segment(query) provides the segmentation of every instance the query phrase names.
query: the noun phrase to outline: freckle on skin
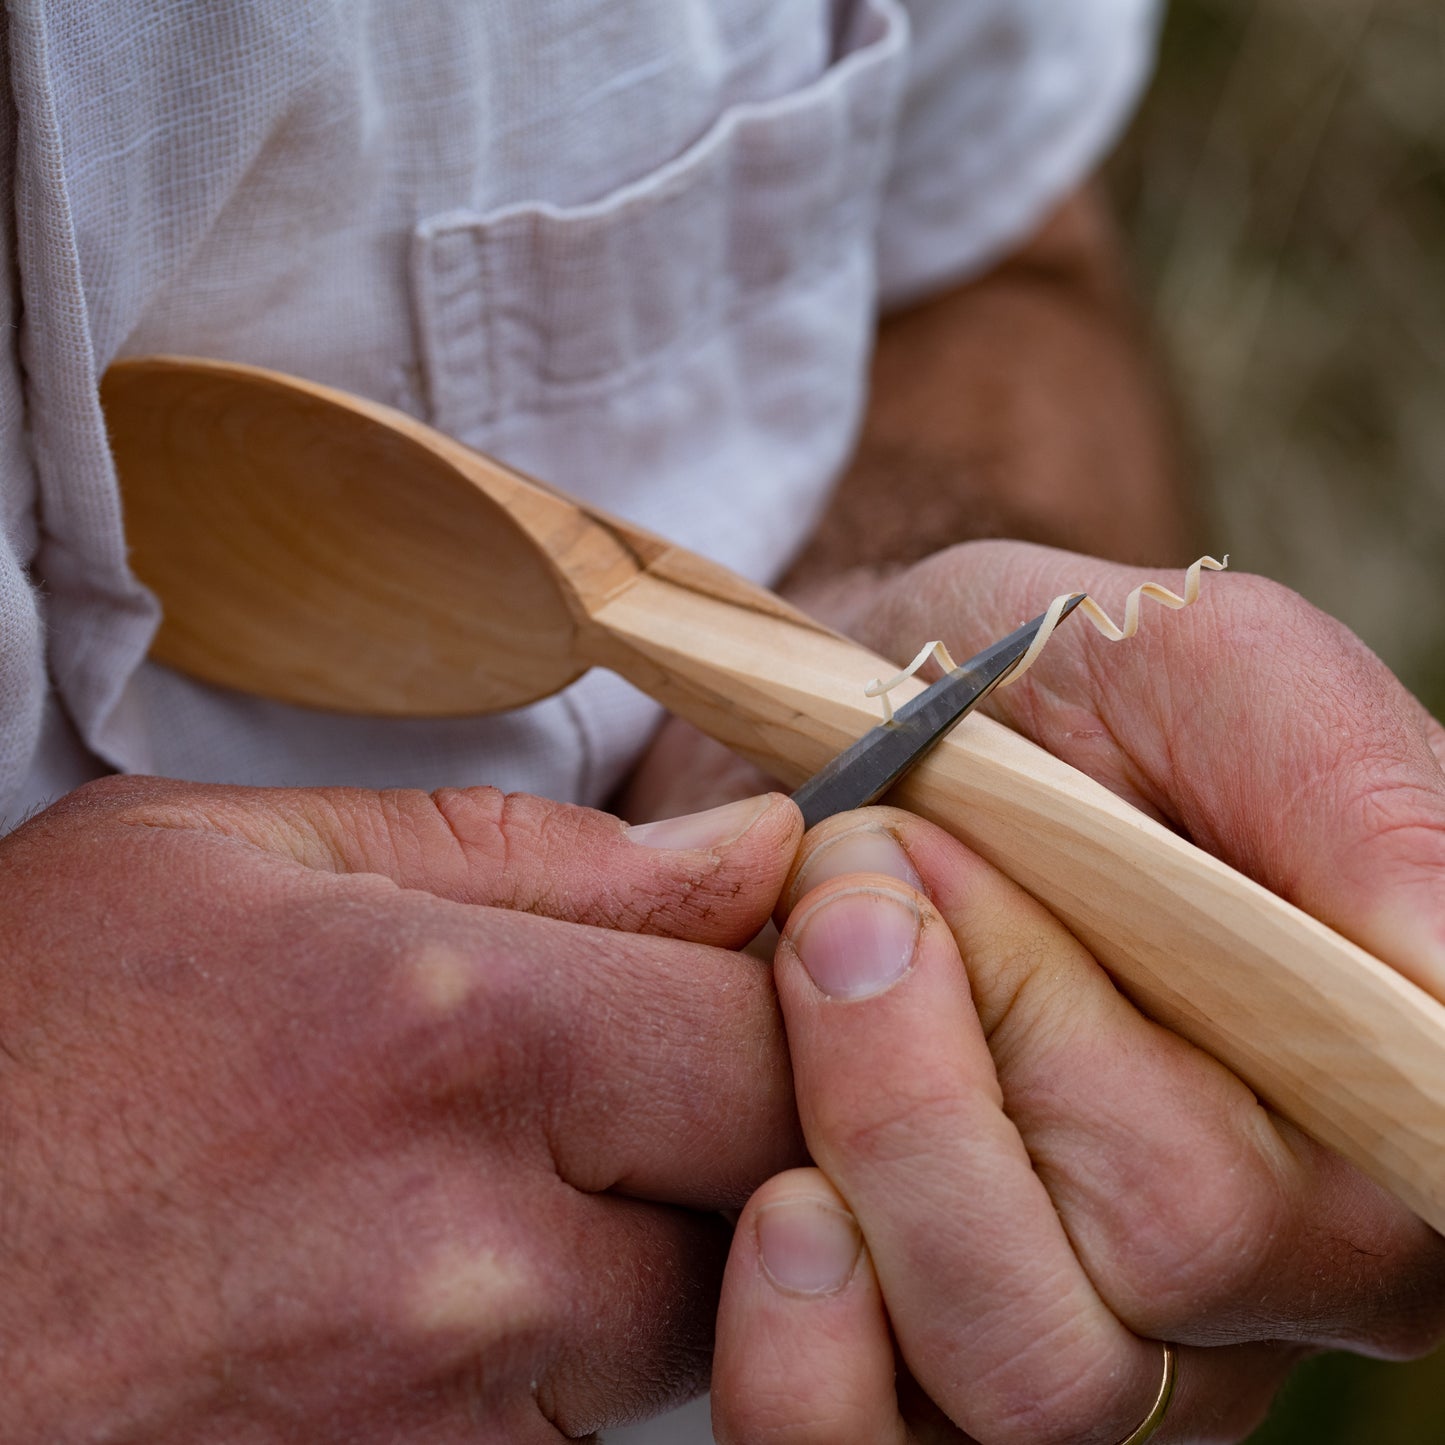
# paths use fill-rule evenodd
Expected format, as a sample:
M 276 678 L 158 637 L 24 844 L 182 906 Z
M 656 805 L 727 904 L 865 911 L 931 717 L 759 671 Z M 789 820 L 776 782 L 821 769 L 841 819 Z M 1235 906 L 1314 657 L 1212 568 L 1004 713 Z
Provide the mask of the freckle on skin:
M 411 960 L 410 967 L 418 997 L 428 1009 L 443 1017 L 455 1012 L 472 993 L 479 975 L 474 961 L 446 945 L 428 942 Z
M 460 1334 L 474 1341 L 497 1332 L 500 1321 L 512 1332 L 539 1312 L 542 1294 L 537 1281 L 521 1262 L 484 1247 L 467 1248 L 457 1245 L 443 1249 L 422 1269 L 413 1285 L 408 1310 L 409 1321 L 415 1330 L 428 1335 Z

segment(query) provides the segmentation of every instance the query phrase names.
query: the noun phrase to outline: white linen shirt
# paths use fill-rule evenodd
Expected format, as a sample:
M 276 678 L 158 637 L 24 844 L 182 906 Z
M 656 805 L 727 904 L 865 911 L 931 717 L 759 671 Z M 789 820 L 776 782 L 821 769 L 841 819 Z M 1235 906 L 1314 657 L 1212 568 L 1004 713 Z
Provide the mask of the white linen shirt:
M 1155 0 L 6 0 L 0 43 L 0 159 L 15 198 L 0 227 L 6 276 L 0 375 L 0 813 L 6 823 L 106 768 L 256 784 L 459 785 L 482 782 L 595 804 L 606 796 L 646 739 L 656 709 L 616 678 L 597 671 L 559 696 L 513 714 L 473 720 L 389 721 L 321 714 L 207 687 L 144 660 L 157 608 L 131 574 L 96 379 L 119 354 L 186 353 L 272 365 L 398 406 L 487 451 L 765 582 L 776 578 L 807 534 L 855 436 L 877 312 L 987 268 L 1090 171 L 1128 113 L 1152 56 Z M 704 1401 L 680 1416 L 608 1437 L 621 1444 L 677 1445 L 709 1438 Z
M 16 201 L 0 229 L 7 274 L 0 383 L 0 812 L 8 821 L 105 768 L 259 784 L 455 785 L 485 782 L 593 804 L 608 795 L 657 717 L 647 700 L 602 671 L 522 712 L 482 719 L 393 721 L 322 714 L 211 688 L 144 661 L 157 607 L 127 568 L 123 524 L 96 378 L 118 354 L 189 353 L 271 365 L 381 400 L 764 582 L 776 578 L 807 534 L 855 436 L 877 310 L 987 267 L 1088 172 L 1127 114 L 1152 54 L 1154 0 L 193 0 L 7 0 L 0 155 Z

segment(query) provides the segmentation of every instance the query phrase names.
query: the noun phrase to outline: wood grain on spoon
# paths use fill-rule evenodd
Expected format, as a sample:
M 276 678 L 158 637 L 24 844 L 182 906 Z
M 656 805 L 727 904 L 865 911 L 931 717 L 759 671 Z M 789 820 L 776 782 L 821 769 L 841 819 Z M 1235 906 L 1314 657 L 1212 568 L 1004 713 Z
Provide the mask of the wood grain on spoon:
M 155 656 L 210 682 L 317 707 L 395 715 L 457 715 L 513 707 L 556 691 L 595 663 L 617 671 L 670 709 L 781 777 L 799 782 L 878 721 L 862 686 L 891 665 L 718 566 L 560 495 L 386 407 L 258 368 L 173 358 L 121 362 L 108 373 L 102 390 L 121 476 L 135 569 L 165 605 Z M 1445 1228 L 1445 1007 L 1364 951 L 1144 816 L 1083 775 L 987 718 L 971 717 L 896 792 L 893 800 L 943 825 L 1019 882 L 1069 925 L 1143 1009 L 1228 1064 L 1271 1105 L 1375 1176 L 1437 1228 Z

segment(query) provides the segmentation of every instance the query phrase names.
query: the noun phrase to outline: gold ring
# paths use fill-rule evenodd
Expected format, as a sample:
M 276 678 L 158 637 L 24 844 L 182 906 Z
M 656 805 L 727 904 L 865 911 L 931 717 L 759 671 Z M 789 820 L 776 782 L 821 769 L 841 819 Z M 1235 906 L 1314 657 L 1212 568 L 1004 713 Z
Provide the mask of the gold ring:
M 1157 1397 L 1147 1416 L 1141 1423 L 1120 1445 L 1142 1445 L 1153 1437 L 1162 1424 L 1175 1389 L 1175 1352 L 1171 1345 L 1161 1342 L 1164 1356 L 1162 1377 Z

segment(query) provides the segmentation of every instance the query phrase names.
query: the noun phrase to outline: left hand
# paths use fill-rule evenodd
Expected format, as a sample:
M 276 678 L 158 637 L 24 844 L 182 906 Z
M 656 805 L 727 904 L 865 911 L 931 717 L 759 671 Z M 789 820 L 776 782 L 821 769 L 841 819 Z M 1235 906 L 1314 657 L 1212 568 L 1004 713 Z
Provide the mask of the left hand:
M 144 778 L 106 778 L 66 797 L 0 842 L 0 1440 L 15 1445 L 124 1439 L 132 1445 L 562 1441 L 689 1397 L 706 1381 L 716 1287 L 729 1243 L 722 1218 L 764 1179 L 803 1157 L 774 991 L 766 971 L 732 951 L 764 924 L 785 882 L 801 829 L 796 809 L 777 797 L 640 835 L 593 811 L 483 788 L 418 792 L 218 787 Z
M 1155 1445 L 1238 1442 L 1256 1425 L 1285 1372 L 1306 1352 L 1329 1345 L 1400 1357 L 1429 1348 L 1445 1325 L 1445 1242 L 1376 1185 L 1269 1111 L 1222 1065 L 1137 1012 L 1059 922 L 946 833 L 904 813 L 879 808 L 831 819 L 807 836 L 784 899 L 789 911 L 775 965 L 805 1135 L 818 1168 L 780 1174 L 756 1193 L 739 1222 L 725 1280 L 713 1377 L 715 1428 L 728 1445 L 898 1445 L 914 1441 L 976 1441 L 988 1445 L 1117 1445 L 1143 1420 L 1161 1383 L 1163 1339 L 1177 1346 L 1178 1388 Z

